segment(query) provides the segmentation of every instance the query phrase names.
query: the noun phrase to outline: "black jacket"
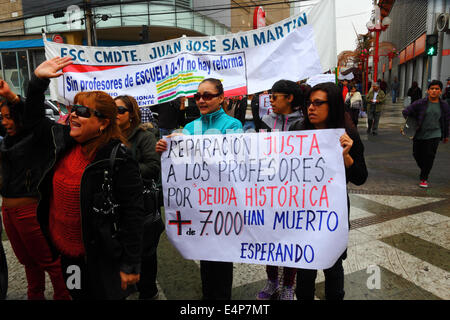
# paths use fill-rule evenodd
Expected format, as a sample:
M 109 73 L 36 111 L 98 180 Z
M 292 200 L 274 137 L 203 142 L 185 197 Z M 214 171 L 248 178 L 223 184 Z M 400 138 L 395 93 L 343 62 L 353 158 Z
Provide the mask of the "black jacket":
M 418 87 L 410 87 L 407 92 L 407 96 L 410 96 L 411 98 L 411 103 L 422 98 L 422 92 L 420 88 Z
M 253 120 L 255 125 L 255 129 L 258 133 L 262 126 L 262 119 L 260 118 L 259 111 L 259 99 L 260 93 L 253 95 L 253 97 L 251 103 L 251 107 L 253 116 Z
M 44 173 L 48 167 L 51 160 L 51 154 L 41 152 L 40 150 L 49 148 L 50 141 L 43 141 L 39 136 L 34 134 L 29 126 L 24 126 L 16 135 L 12 136 L 6 135 L 2 141 L 0 146 L 1 170 L 2 181 L 0 189 L 0 194 L 4 197 L 10 198 L 33 197 L 39 197 L 37 189 L 38 184 Z M 23 120 L 25 104 L 22 96 L 20 100 L 17 104 L 8 104 L 11 111 L 19 115 Z M 51 126 L 52 121 L 44 116 L 42 121 Z
M 361 140 L 358 132 L 356 128 L 349 126 L 346 130 L 346 132 L 353 141 L 353 145 L 349 152 L 349 156 L 350 155 L 354 161 L 353 165 L 350 167 L 345 169 L 346 177 L 346 183 L 351 182 L 356 185 L 360 185 L 364 184 L 368 176 L 368 173 L 365 161 L 364 154 L 364 146 Z M 301 120 L 295 123 L 290 126 L 289 131 L 303 130 L 307 130 L 304 125 L 303 121 Z
M 152 112 L 158 113 L 158 124 L 159 128 L 168 129 L 174 129 L 179 128 L 180 124 L 184 124 L 183 113 L 180 109 L 180 99 L 176 99 L 171 101 L 151 106 L 150 108 Z
M 125 148 L 120 148 L 116 158 L 115 170 L 113 174 L 113 194 L 116 201 L 119 205 L 119 230 L 115 240 L 110 236 L 112 232 L 111 225 L 101 217 L 93 210 L 94 202 L 101 193 L 104 176 L 104 169 L 109 167 L 109 160 L 112 149 L 119 141 L 112 141 L 98 150 L 92 163 L 88 165 L 83 173 L 80 188 L 80 204 L 82 231 L 82 238 L 86 252 L 85 258 L 87 265 L 88 278 L 92 281 L 92 294 L 95 299 L 121 299 L 129 293 L 122 291 L 119 270 L 128 273 L 140 273 L 140 267 L 144 211 L 143 202 L 143 185 L 137 162 L 132 159 L 130 151 Z M 34 77 L 29 84 L 25 113 L 25 120 L 33 129 L 33 134 L 39 137 L 39 141 L 50 141 L 49 145 L 40 145 L 38 152 L 50 155 L 51 159 L 38 186 L 38 190 L 41 197 L 37 210 L 37 218 L 54 254 L 55 249 L 51 242 L 49 230 L 49 206 L 53 187 L 52 183 L 55 165 L 77 142 L 70 137 L 70 127 L 50 122 L 44 120 L 44 93 L 49 83 L 49 80 L 41 80 Z
M 161 172 L 160 155 L 155 151 L 156 143 L 156 139 L 155 135 L 151 132 L 140 127 L 136 127 L 130 134 L 128 138 L 130 145 L 131 152 L 133 157 L 139 164 L 140 171 L 143 178 L 144 179 L 148 180 L 152 179 L 159 180 Z

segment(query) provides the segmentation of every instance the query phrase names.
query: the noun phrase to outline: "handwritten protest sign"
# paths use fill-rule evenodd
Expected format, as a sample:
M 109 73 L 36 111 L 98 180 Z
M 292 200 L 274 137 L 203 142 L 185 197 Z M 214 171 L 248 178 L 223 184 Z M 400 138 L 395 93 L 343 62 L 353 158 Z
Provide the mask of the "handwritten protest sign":
M 205 77 L 214 77 L 222 80 L 226 96 L 250 94 L 269 89 L 274 82 L 282 78 L 295 81 L 323 72 L 335 66 L 336 62 L 335 37 L 334 23 L 329 22 L 335 17 L 334 0 L 325 0 L 297 14 L 264 28 L 231 34 L 200 37 L 185 37 L 159 42 L 132 46 L 110 47 L 98 47 L 63 44 L 48 41 L 44 39 L 46 58 L 71 56 L 74 64 L 64 69 L 64 76 L 51 80 L 50 90 L 52 98 L 62 102 L 71 103 L 75 94 L 81 91 L 103 90 L 114 97 L 123 94 L 133 95 L 141 106 L 160 103 L 175 99 L 181 95 L 191 95 Z
M 180 135 L 168 139 L 168 149 L 162 156 L 162 173 L 167 235 L 173 244 L 186 259 L 234 262 L 298 267 L 310 269 L 323 269 L 331 267 L 346 248 L 348 237 L 348 215 L 345 172 L 339 138 L 344 132 L 343 128 L 322 130 L 262 133 L 237 133 L 222 135 Z

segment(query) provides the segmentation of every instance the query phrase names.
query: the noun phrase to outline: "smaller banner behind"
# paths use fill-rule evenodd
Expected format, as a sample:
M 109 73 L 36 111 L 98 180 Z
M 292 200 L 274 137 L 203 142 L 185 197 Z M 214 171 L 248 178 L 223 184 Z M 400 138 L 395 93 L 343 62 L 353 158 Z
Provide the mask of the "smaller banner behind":
M 200 82 L 207 78 L 217 78 L 222 80 L 226 94 L 230 96 L 246 94 L 247 89 L 246 80 L 246 59 L 243 53 L 217 55 L 209 54 L 196 55 L 186 53 L 170 58 L 157 60 L 153 63 L 118 66 L 106 66 L 100 67 L 96 66 L 72 65 L 65 68 L 65 72 L 58 84 L 58 92 L 61 92 L 66 100 L 73 101 L 74 96 L 81 91 L 88 91 L 99 90 L 107 92 L 113 97 L 123 94 L 134 96 L 140 106 L 144 106 L 167 102 L 179 96 L 188 96 L 195 93 Z
M 162 156 L 162 174 L 167 236 L 185 259 L 235 262 L 284 266 L 311 269 L 325 269 L 331 267 L 346 249 L 348 237 L 348 214 L 345 171 L 339 139 L 344 132 L 343 128 L 323 130 L 192 136 L 181 135 L 168 139 L 168 149 Z

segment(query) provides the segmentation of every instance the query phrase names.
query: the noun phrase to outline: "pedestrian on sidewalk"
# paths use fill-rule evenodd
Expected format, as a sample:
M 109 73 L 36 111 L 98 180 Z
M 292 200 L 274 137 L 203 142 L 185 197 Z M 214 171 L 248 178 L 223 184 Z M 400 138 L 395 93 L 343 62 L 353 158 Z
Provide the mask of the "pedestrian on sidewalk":
M 29 300 L 45 300 L 45 271 L 49 274 L 53 287 L 53 299 L 58 300 L 70 300 L 70 295 L 66 288 L 61 269 L 61 263 L 59 258 L 54 259 L 36 217 L 36 211 L 39 200 L 38 183 L 43 176 L 50 159 L 48 154 L 39 152 L 34 148 L 39 142 L 41 136 L 33 134 L 31 126 L 24 122 L 24 102 L 22 98 L 13 93 L 8 85 L 4 80 L 0 80 L 0 96 L 7 98 L 1 104 L 1 121 L 7 132 L 0 147 L 2 175 L 2 183 L 1 188 L 3 221 L 7 235 L 13 250 L 20 263 L 24 265 L 27 282 L 27 296 Z M 48 123 L 52 120 L 45 118 Z
M 433 165 L 439 142 L 447 143 L 449 138 L 450 116 L 450 108 L 446 101 L 440 98 L 443 85 L 441 81 L 437 80 L 430 81 L 427 91 L 428 95 L 425 99 L 420 99 L 416 101 L 403 110 L 403 117 L 413 117 L 417 122 L 417 130 L 413 139 L 413 156 L 420 170 L 420 181 L 419 186 L 423 188 L 428 188 L 428 177 Z
M 346 181 L 351 182 L 356 185 L 361 185 L 366 181 L 368 174 L 364 157 L 364 147 L 362 143 L 357 130 L 354 126 L 350 118 L 345 116 L 345 108 L 339 88 L 334 83 L 322 83 L 313 87 L 309 96 L 309 100 L 306 104 L 305 117 L 305 122 L 297 122 L 291 126 L 290 130 L 307 130 L 326 129 L 345 128 L 345 132 L 340 138 L 340 144 L 343 149 L 343 158 L 345 167 Z M 342 300 L 345 294 L 344 287 L 344 273 L 342 262 L 347 256 L 346 249 L 331 268 L 324 270 L 325 278 L 325 295 L 327 300 Z M 314 300 L 315 292 L 315 281 L 317 274 L 317 270 L 303 269 L 298 269 L 297 274 L 297 281 L 296 294 L 298 300 Z M 349 196 L 347 195 L 348 208 L 350 208 Z M 347 216 L 350 217 L 350 211 Z
M 385 100 L 385 95 L 384 91 L 380 90 L 380 83 L 374 82 L 371 89 L 369 91 L 367 97 L 367 117 L 368 125 L 367 132 L 370 136 L 370 134 L 377 135 L 378 133 L 378 127 Z
M 350 90 L 347 95 L 345 100 L 345 104 L 349 106 L 349 112 L 351 116 L 352 120 L 355 125 L 355 127 L 357 127 L 360 111 L 362 107 L 363 103 L 361 95 L 357 90 L 356 86 L 351 84 L 350 89 Z
M 396 77 L 394 77 L 394 81 L 391 84 L 391 89 L 392 103 L 396 103 L 398 95 L 399 85 L 398 78 Z
M 449 104 L 450 106 L 450 77 L 448 77 L 447 80 L 446 86 L 443 96 L 442 94 L 442 99 L 446 100 L 447 104 Z
M 301 110 L 304 106 L 304 100 L 303 93 L 299 85 L 295 82 L 287 80 L 278 80 L 272 87 L 270 97 L 270 102 L 272 107 L 272 111 L 269 115 L 265 115 L 262 119 L 262 129 L 270 130 L 288 131 L 291 125 L 299 121 L 303 121 L 304 118 Z M 266 265 L 266 271 L 268 279 L 264 287 L 257 295 L 257 300 L 269 300 L 279 296 L 279 300 L 294 300 L 294 290 L 293 286 L 295 281 L 296 269 L 288 267 L 283 267 L 283 285 L 281 288 L 278 278 L 278 266 Z
M 407 94 L 407 96 L 411 97 L 411 103 L 415 102 L 417 100 L 421 99 L 422 95 L 422 91 L 420 87 L 418 85 L 417 81 L 413 81 L 412 84 L 412 86 L 408 89 Z

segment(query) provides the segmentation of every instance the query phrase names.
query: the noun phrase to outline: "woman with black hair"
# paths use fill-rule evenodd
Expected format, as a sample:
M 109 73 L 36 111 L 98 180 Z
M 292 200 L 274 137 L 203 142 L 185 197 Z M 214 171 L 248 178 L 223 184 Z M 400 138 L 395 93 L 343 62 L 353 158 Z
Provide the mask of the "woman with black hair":
M 305 111 L 305 120 L 302 122 L 298 122 L 291 126 L 290 130 L 304 130 L 327 129 L 343 128 L 347 131 L 340 138 L 340 143 L 343 149 L 343 157 L 347 182 L 351 182 L 356 185 L 362 185 L 366 180 L 368 174 L 364 158 L 364 147 L 357 131 L 352 122 L 350 117 L 346 114 L 344 107 L 344 102 L 339 88 L 334 83 L 322 83 L 313 87 L 309 94 L 309 99 L 306 104 Z M 344 273 L 342 262 L 347 256 L 346 250 L 331 268 L 324 270 L 325 278 L 325 295 L 327 300 L 342 300 L 345 294 L 344 289 Z M 297 282 L 296 293 L 298 300 L 313 300 L 315 291 L 315 281 L 317 274 L 317 270 L 302 269 L 298 269 L 297 274 Z M 349 198 L 347 195 L 348 208 L 350 208 Z
M 270 102 L 272 106 L 272 112 L 262 118 L 262 124 L 261 128 L 269 131 L 276 130 L 287 131 L 291 125 L 299 121 L 303 120 L 303 115 L 300 109 L 304 104 L 303 92 L 298 84 L 292 81 L 286 80 L 278 80 L 272 87 L 270 96 Z M 266 268 L 268 279 L 264 288 L 257 295 L 257 300 L 268 300 L 273 299 L 279 296 L 279 300 L 293 300 L 294 296 L 294 292 L 293 285 L 295 281 L 296 268 L 283 267 L 283 287 L 280 289 L 278 278 L 278 266 L 267 265 Z
M 33 147 L 39 138 L 33 134 L 29 126 L 24 126 L 23 116 L 24 112 L 24 104 L 20 97 L 14 94 L 6 82 L 0 79 L 0 95 L 6 99 L 1 105 L 1 122 L 7 132 L 0 147 L 1 161 L 1 171 L 2 181 L 0 191 L 2 198 L 3 223 L 12 248 L 20 263 L 24 265 L 28 288 L 27 293 L 28 300 L 45 300 L 45 270 L 49 274 L 54 290 L 53 299 L 58 300 L 70 300 L 69 293 L 66 288 L 61 269 L 60 259 L 53 259 L 51 251 L 43 234 L 36 217 L 36 212 L 39 200 L 38 183 L 42 177 L 49 155 L 37 152 Z
M 297 83 L 289 80 L 280 80 L 275 82 L 271 90 L 271 94 L 269 95 L 272 108 L 272 112 L 262 118 L 261 128 L 269 131 L 273 130 L 288 131 L 290 126 L 294 123 L 304 118 L 300 108 L 304 105 L 303 92 Z
M 117 123 L 122 132 L 127 138 L 130 145 L 131 155 L 138 163 L 142 178 L 145 185 L 151 188 L 153 183 L 160 183 L 160 177 L 161 167 L 159 154 L 155 151 L 156 141 L 156 136 L 152 131 L 144 129 L 141 125 L 141 120 L 139 107 L 137 102 L 132 96 L 122 95 L 114 98 L 117 108 Z M 137 285 L 139 292 L 139 299 L 144 300 L 153 300 L 158 298 L 158 291 L 156 283 L 157 271 L 157 246 L 159 242 L 160 235 L 164 226 L 160 220 L 158 224 L 159 229 L 148 226 L 144 224 L 144 228 L 148 228 L 152 232 L 151 239 L 143 236 L 143 246 L 141 267 L 140 280 Z M 156 227 L 156 216 L 160 214 L 155 211 L 159 210 L 157 198 L 155 201 L 155 206 L 150 212 L 146 212 L 146 220 L 155 222 Z

